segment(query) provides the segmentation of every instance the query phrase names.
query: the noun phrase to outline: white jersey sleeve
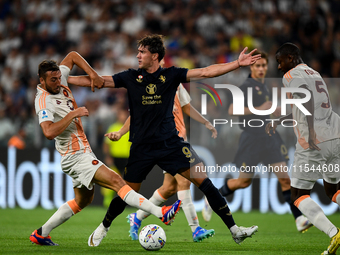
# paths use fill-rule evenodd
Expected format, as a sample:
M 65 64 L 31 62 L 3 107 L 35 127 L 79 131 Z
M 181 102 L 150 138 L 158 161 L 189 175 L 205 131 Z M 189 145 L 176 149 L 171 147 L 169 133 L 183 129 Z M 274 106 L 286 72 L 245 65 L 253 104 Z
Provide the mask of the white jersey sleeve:
M 61 84 L 65 86 L 69 86 L 68 85 L 67 81 L 69 76 L 70 70 L 67 66 L 63 65 L 60 65 L 59 68 L 60 70 L 62 75 L 61 80 Z
M 190 103 L 191 99 L 191 98 L 189 94 L 182 84 L 180 84 L 178 88 L 178 96 L 180 103 L 181 107 L 182 107 Z
M 54 119 L 55 107 L 52 103 L 50 97 L 48 97 L 49 93 L 42 89 L 41 90 L 38 86 L 37 90 L 37 94 L 35 98 L 35 109 L 37 116 L 38 114 L 39 124 L 40 124 L 45 121 L 50 121 L 54 122 Z

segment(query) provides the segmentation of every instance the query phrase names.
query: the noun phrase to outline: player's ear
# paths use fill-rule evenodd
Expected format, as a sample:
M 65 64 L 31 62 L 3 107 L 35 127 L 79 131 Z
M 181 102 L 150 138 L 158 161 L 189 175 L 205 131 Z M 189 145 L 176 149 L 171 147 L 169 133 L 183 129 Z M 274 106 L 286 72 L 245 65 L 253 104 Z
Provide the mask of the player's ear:
M 43 84 L 44 82 L 44 81 L 43 77 L 39 77 L 40 84 Z
M 289 62 L 293 62 L 294 58 L 292 55 L 288 54 L 287 57 Z
M 158 53 L 154 53 L 153 55 L 152 53 L 152 59 L 155 61 L 158 59 L 159 55 Z

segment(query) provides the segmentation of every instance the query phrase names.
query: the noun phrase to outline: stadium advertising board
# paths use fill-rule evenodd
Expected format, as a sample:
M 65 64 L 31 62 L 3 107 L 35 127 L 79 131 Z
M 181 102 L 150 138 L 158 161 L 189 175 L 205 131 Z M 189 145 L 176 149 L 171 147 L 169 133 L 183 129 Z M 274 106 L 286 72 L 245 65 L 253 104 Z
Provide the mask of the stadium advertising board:
M 60 168 L 60 154 L 55 150 L 44 148 L 40 149 L 18 150 L 14 148 L 0 150 L 0 208 L 10 208 L 19 207 L 25 209 L 33 209 L 39 206 L 45 209 L 55 209 L 74 197 L 71 178 L 65 175 Z M 243 190 L 236 191 L 232 199 L 228 201 L 230 207 L 232 211 L 243 210 L 241 211 L 248 212 L 254 209 L 258 209 L 264 213 L 269 211 L 273 211 L 279 214 L 286 213 L 290 210 L 281 198 L 277 188 L 278 183 L 276 178 L 261 178 L 258 184 Z M 162 172 L 159 168 L 153 170 L 150 174 L 154 178 L 147 178 L 145 182 L 142 186 L 141 193 L 148 197 L 152 195 L 153 191 L 161 185 L 162 181 Z M 326 198 L 322 196 L 321 184 L 319 186 L 320 193 L 317 188 L 312 194 L 313 198 L 320 203 L 327 214 L 332 214 L 339 208 L 333 203 L 328 203 Z M 194 148 L 207 165 L 212 165 L 217 163 L 212 154 L 206 147 L 198 146 L 194 146 Z M 195 206 L 198 211 L 202 209 L 204 202 L 202 194 L 193 184 L 191 188 Z M 217 187 L 222 186 L 222 170 L 219 175 L 211 176 L 214 183 Z M 102 205 L 102 197 L 98 188 L 92 205 Z M 229 163 L 223 165 L 226 166 L 231 164 Z

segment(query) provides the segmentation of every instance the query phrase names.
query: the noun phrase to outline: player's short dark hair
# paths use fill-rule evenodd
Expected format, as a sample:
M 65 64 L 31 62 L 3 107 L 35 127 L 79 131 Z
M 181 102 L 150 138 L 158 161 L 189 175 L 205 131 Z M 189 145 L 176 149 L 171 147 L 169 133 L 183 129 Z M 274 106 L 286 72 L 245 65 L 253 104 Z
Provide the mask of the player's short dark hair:
M 266 59 L 268 65 L 269 59 L 268 58 L 268 54 L 263 51 L 257 50 L 256 50 L 253 55 L 258 55 L 259 54 L 262 56 L 260 57 Z
M 162 35 L 154 34 L 155 35 L 150 35 L 146 36 L 140 40 L 138 42 L 138 47 L 140 46 L 147 47 L 149 51 L 153 54 L 154 53 L 158 53 L 158 60 L 160 61 L 164 58 L 165 52 L 165 48 L 164 44 L 163 37 Z
M 291 43 L 288 42 L 280 46 L 278 50 L 276 51 L 276 55 L 281 55 L 285 56 L 287 55 L 291 55 L 295 57 L 300 57 L 300 50 L 295 44 Z
M 38 73 L 39 77 L 46 78 L 46 72 L 51 71 L 58 71 L 60 70 L 58 64 L 57 66 L 57 62 L 53 60 L 43 60 L 39 65 Z

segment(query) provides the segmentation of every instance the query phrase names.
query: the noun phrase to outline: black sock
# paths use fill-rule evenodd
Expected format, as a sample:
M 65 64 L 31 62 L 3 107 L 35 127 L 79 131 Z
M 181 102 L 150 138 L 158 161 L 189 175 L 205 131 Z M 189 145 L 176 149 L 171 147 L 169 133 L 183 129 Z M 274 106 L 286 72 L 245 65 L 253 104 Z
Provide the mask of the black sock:
M 291 191 L 290 189 L 288 190 L 282 192 L 282 193 L 285 200 L 289 205 L 292 213 L 295 219 L 300 216 L 302 215 L 301 211 L 295 206 L 291 199 Z
M 213 184 L 209 178 L 206 178 L 199 187 L 199 189 L 203 192 L 207 199 L 210 205 L 214 212 L 220 216 L 220 217 L 228 227 L 230 229 L 233 225 L 234 227 L 235 223 L 229 208 L 226 202 L 226 201 L 221 195 L 218 190 Z
M 113 199 L 112 200 L 105 216 L 102 222 L 105 228 L 110 227 L 111 224 L 114 219 L 123 212 L 127 204 L 118 196 Z
M 42 234 L 42 228 L 41 226 L 38 230 L 37 228 L 37 234 L 41 236 Z
M 225 181 L 224 185 L 219 189 L 219 192 L 223 195 L 221 196 L 226 196 L 230 195 L 234 193 L 234 191 L 230 190 L 227 184 L 227 181 L 230 179 L 226 178 Z

